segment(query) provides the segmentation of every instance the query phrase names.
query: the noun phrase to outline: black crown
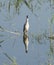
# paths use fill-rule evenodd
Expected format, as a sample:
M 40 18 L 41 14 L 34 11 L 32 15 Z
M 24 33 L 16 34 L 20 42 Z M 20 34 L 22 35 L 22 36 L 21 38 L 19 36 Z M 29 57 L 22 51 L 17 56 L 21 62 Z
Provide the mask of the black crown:
M 28 14 L 26 17 L 28 18 Z

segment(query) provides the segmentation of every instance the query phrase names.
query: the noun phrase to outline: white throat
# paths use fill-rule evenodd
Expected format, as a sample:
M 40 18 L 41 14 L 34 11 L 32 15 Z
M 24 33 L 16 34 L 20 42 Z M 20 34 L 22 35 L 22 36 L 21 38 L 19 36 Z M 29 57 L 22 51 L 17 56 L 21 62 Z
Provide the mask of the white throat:
M 29 19 L 27 17 L 27 22 L 29 22 Z

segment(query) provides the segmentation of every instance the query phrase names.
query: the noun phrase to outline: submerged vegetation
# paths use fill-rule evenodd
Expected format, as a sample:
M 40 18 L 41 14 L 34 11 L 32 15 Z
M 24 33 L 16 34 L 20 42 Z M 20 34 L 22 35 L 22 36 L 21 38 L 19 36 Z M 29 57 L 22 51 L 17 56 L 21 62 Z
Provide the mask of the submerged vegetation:
M 3 53 L 10 61 L 10 63 L 8 64 L 9 63 L 4 63 L 4 65 L 14 65 L 18 65 L 15 58 L 10 57 L 7 53 Z
M 24 4 L 35 16 L 37 16 L 39 15 L 35 12 L 38 10 L 40 10 L 43 4 L 43 3 L 47 2 L 45 3 L 49 2 L 50 3 L 49 7 L 50 5 L 50 8 L 54 9 L 54 5 L 52 4 L 54 4 L 54 0 L 6 0 L 8 1 L 4 0 L 5 1 L 0 1 L 0 12 L 4 9 L 6 9 L 7 12 L 11 13 L 11 9 L 13 8 L 13 14 L 16 13 L 20 14 L 21 12 L 20 13 L 21 7 L 23 7 Z M 34 4 L 34 2 L 35 2 L 35 3 Z

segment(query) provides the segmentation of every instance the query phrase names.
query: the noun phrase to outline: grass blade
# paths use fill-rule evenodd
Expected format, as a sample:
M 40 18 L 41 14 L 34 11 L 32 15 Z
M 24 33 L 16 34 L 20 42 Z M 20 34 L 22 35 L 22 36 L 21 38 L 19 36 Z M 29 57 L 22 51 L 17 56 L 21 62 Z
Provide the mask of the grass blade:
M 29 9 L 30 9 L 30 5 L 28 4 L 26 0 L 24 0 L 24 2 Z
M 5 40 L 0 40 L 0 43 L 3 43 L 4 41 Z
M 3 52 L 4 55 L 12 62 L 13 62 L 13 60 L 8 54 Z

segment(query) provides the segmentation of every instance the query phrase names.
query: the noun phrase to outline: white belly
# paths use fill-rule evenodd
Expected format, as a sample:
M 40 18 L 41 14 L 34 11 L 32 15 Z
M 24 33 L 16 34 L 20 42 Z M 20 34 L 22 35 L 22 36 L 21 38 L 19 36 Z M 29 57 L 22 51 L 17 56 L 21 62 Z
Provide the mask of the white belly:
M 29 29 L 29 22 L 27 22 L 25 27 L 28 32 Z

